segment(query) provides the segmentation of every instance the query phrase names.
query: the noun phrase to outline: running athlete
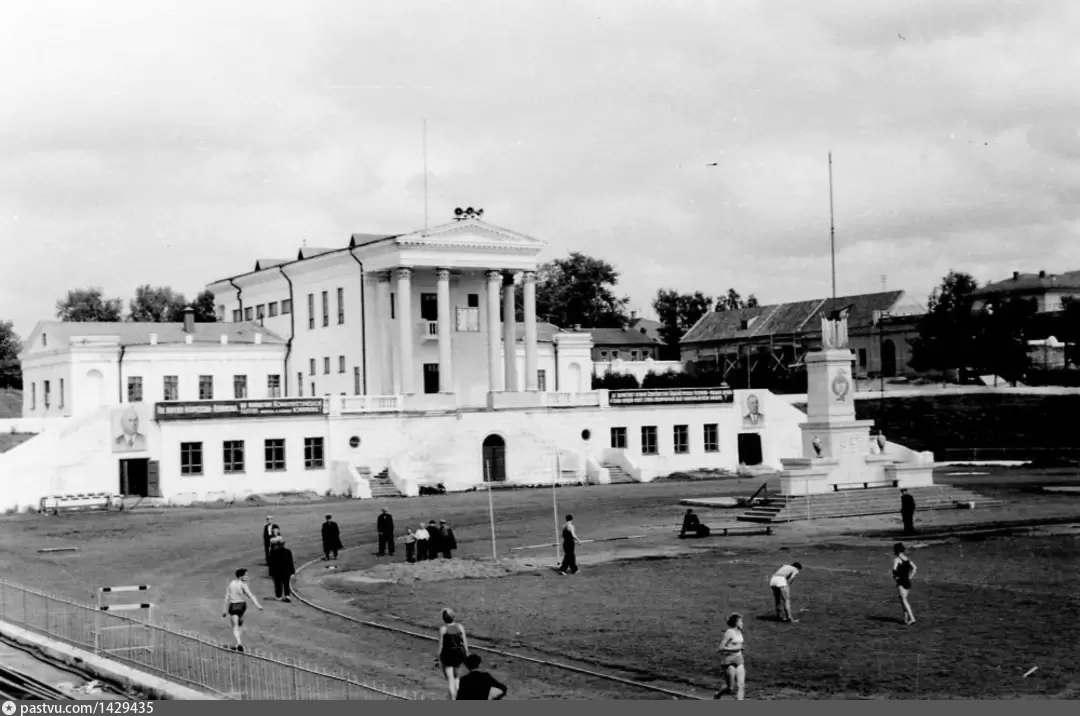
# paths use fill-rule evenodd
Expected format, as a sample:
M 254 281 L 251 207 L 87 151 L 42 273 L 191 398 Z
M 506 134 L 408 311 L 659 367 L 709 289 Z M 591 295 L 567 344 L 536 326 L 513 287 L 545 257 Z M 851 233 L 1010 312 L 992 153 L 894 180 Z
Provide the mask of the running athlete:
M 745 669 L 743 653 L 745 642 L 743 632 L 743 620 L 741 614 L 735 613 L 728 618 L 727 623 L 729 627 L 723 636 L 717 651 L 722 654 L 721 663 L 724 670 L 726 686 L 716 693 L 714 698 L 719 699 L 726 694 L 732 694 L 736 700 L 744 700 L 745 690 Z
M 459 670 L 464 664 L 469 653 L 467 639 L 464 627 L 456 622 L 452 610 L 447 608 L 442 610 L 442 619 L 445 623 L 439 630 L 439 650 L 436 660 L 447 680 L 449 695 L 449 700 L 456 700 L 459 682 Z
M 236 643 L 235 649 L 240 652 L 244 651 L 241 640 L 243 625 L 243 617 L 247 608 L 247 599 L 250 599 L 259 610 L 263 608 L 251 591 L 247 583 L 247 568 L 236 569 L 235 576 L 228 584 L 225 597 L 225 612 L 222 617 L 231 618 L 233 633 Z

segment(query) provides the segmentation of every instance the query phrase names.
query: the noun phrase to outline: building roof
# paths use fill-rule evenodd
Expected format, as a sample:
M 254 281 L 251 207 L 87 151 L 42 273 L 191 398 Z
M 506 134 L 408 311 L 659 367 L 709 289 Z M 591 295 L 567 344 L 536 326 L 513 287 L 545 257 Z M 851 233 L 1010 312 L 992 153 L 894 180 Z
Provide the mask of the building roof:
M 182 323 L 122 322 L 77 322 L 43 321 L 37 324 L 26 344 L 26 349 L 41 348 L 40 335 L 46 333 L 49 343 L 45 350 L 50 349 L 62 342 L 69 344 L 85 337 L 100 338 L 118 338 L 120 346 L 149 345 L 151 334 L 157 334 L 157 344 L 185 344 L 187 334 Z M 235 323 L 195 323 L 192 338 L 193 343 L 208 344 L 219 344 L 221 335 L 227 335 L 229 344 L 254 344 L 256 335 L 261 334 L 263 344 L 284 344 L 285 340 L 273 332 L 252 322 Z
M 291 262 L 291 259 L 275 259 L 263 258 L 256 261 L 254 271 L 258 271 L 271 268 Z
M 398 235 L 393 234 L 381 234 L 359 233 L 355 233 L 351 235 L 350 244 L 350 248 L 351 248 L 381 241 Z
M 553 343 L 555 334 L 560 332 L 559 328 L 551 323 L 541 322 L 537 321 L 537 339 L 538 343 Z M 515 335 L 517 341 L 524 341 L 525 331 L 524 324 L 519 322 L 515 324 Z
M 904 305 L 902 290 L 838 297 L 834 299 L 819 299 L 742 309 L 733 311 L 715 311 L 708 313 L 684 335 L 680 342 L 684 344 L 757 338 L 766 338 L 773 335 L 812 334 L 820 332 L 820 318 L 825 313 L 851 306 L 848 321 L 849 329 L 871 326 L 875 311 L 894 311 L 901 306 L 904 313 L 914 313 L 914 304 Z
M 656 336 L 650 335 L 648 326 L 642 326 L 640 319 L 635 326 L 623 328 L 598 328 L 582 329 L 592 334 L 593 344 L 596 347 L 623 346 L 653 346 L 662 343 Z
M 971 295 L 977 297 L 1003 293 L 1030 292 L 1036 293 L 1051 290 L 1080 290 L 1080 270 L 1057 274 L 1049 274 L 1043 270 L 1037 273 L 1026 273 L 1014 272 L 1013 276 L 1007 279 L 989 283 L 973 291 Z

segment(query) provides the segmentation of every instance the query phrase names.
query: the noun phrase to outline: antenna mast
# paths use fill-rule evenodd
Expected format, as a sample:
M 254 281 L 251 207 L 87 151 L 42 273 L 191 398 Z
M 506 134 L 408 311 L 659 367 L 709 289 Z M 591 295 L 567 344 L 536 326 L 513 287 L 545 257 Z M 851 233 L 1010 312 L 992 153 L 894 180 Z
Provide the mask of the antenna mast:
M 832 297 L 835 303 L 836 295 L 836 273 L 835 250 L 835 227 L 833 207 L 833 186 L 831 149 L 828 155 L 829 179 L 830 224 L 830 243 L 831 263 L 832 285 Z
M 423 138 L 422 142 L 423 150 L 424 192 L 424 232 L 427 233 L 429 225 L 428 214 L 428 176 L 427 153 L 427 141 L 426 118 L 423 121 Z

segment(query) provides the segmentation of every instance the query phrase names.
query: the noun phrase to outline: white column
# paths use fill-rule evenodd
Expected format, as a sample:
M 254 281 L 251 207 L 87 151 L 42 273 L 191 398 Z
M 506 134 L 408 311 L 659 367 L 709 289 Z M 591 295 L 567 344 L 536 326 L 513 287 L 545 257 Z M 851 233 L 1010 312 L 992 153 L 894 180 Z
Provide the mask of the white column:
M 516 302 L 514 282 L 514 274 L 504 274 L 503 281 L 503 331 L 504 353 L 505 385 L 505 391 L 516 392 L 520 390 L 517 378 L 516 345 Z
M 375 332 L 379 345 L 379 357 L 381 394 L 386 395 L 396 393 L 392 355 L 392 341 L 390 305 L 390 272 L 380 272 L 377 277 L 377 308 L 376 312 L 377 328 Z
M 497 392 L 502 390 L 503 377 L 500 362 L 499 309 L 500 311 L 499 296 L 501 277 L 500 271 L 487 271 L 485 275 L 487 282 L 487 319 L 488 347 L 489 381 L 489 391 Z
M 523 314 L 525 337 L 525 385 L 527 391 L 538 391 L 538 351 L 536 313 L 536 295 L 535 288 L 536 272 L 528 271 L 523 274 Z
M 400 393 L 405 394 L 414 393 L 413 386 L 414 367 L 413 362 L 413 336 L 415 328 L 412 318 L 411 283 L 411 277 L 412 269 L 403 267 L 396 269 L 396 317 L 398 322 L 399 336 Z
M 438 331 L 439 381 L 439 392 L 444 393 L 450 393 L 454 392 L 452 361 L 452 348 L 451 339 L 452 333 L 450 295 L 450 269 L 440 267 L 437 271 L 437 309 Z

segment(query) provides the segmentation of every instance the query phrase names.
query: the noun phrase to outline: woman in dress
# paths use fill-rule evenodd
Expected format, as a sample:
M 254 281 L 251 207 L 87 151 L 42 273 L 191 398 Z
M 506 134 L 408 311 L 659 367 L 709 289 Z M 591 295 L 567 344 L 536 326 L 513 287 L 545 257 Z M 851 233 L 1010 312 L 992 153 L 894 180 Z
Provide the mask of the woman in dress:
M 451 609 L 442 609 L 442 617 L 444 624 L 439 630 L 437 663 L 443 671 L 447 681 L 450 700 L 456 700 L 460 668 L 464 665 L 468 653 L 468 644 L 464 627 L 456 621 Z
M 905 545 L 899 542 L 894 545 L 894 557 L 892 565 L 892 574 L 904 613 L 904 623 L 908 625 L 915 623 L 915 618 L 908 599 L 909 593 L 912 587 L 912 580 L 916 572 L 916 564 L 905 554 Z
M 721 664 L 724 670 L 726 687 L 715 694 L 714 698 L 719 699 L 726 694 L 732 694 L 736 700 L 744 700 L 745 686 L 745 669 L 743 653 L 744 646 L 743 621 L 741 614 L 735 613 L 730 616 L 727 621 L 728 629 L 724 634 L 717 651 L 721 653 Z

